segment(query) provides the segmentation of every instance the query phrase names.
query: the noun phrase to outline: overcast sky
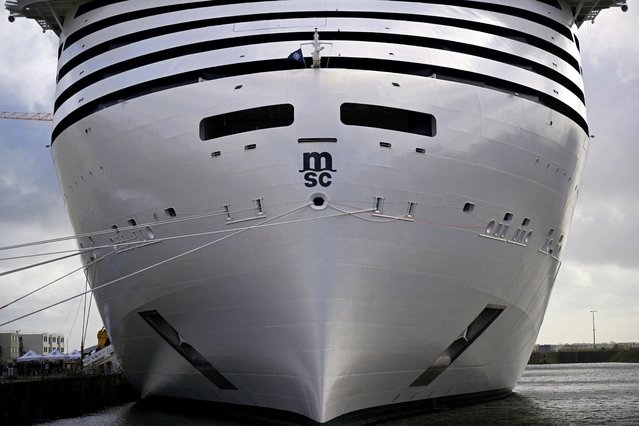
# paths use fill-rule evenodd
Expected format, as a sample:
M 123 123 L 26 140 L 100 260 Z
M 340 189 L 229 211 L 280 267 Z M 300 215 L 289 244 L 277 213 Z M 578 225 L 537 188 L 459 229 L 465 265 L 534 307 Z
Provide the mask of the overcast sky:
M 592 342 L 592 310 L 596 310 L 597 341 L 611 342 L 639 341 L 639 166 L 639 6 L 633 4 L 626 14 L 617 9 L 604 12 L 594 25 L 584 24 L 578 33 L 581 43 L 590 128 L 594 137 L 571 232 L 564 253 L 563 263 L 538 340 L 539 343 Z M 72 231 L 47 144 L 50 139 L 51 123 L 0 120 L 0 246 L 69 235 Z M 9 25 L 6 10 L 0 18 L 0 111 L 51 111 L 53 102 L 57 38 L 50 31 L 44 35 L 36 23 L 20 19 Z M 0 329 L 27 332 L 60 332 L 70 336 L 68 350 L 79 347 L 83 305 L 78 299 Z M 69 260 L 0 278 L 0 306 L 80 266 L 79 260 Z M 0 311 L 0 323 L 81 291 L 85 285 L 84 275 L 80 271 L 23 301 Z M 91 311 L 86 344 L 94 344 L 101 321 L 95 309 Z M 0 271 L 20 266 L 25 262 L 0 261 Z M 75 248 L 74 243 L 68 243 L 61 248 Z M 1 258 L 13 253 L 0 251 Z

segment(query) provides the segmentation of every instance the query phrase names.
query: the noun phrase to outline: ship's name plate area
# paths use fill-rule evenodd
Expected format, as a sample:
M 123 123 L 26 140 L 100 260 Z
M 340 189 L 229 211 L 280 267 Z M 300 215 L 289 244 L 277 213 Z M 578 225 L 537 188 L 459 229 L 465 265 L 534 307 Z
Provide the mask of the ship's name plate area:
M 302 160 L 303 164 L 302 169 L 298 171 L 304 174 L 305 186 L 310 188 L 318 186 L 318 184 L 323 187 L 329 187 L 332 183 L 332 173 L 338 172 L 333 167 L 332 162 L 333 160 L 332 155 L 328 152 L 304 152 Z

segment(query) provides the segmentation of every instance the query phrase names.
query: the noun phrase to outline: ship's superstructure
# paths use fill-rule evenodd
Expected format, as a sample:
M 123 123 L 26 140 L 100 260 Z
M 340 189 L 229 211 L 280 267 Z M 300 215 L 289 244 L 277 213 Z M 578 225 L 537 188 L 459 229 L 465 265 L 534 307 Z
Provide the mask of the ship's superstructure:
M 532 350 L 560 264 L 562 247 L 570 225 L 589 142 L 576 26 L 610 6 L 625 7 L 625 1 L 501 0 L 382 1 L 372 0 L 205 1 L 109 0 L 103 1 L 6 1 L 12 14 L 34 18 L 60 36 L 52 151 L 80 247 L 91 248 L 83 257 L 100 312 L 128 379 L 144 394 L 215 401 L 287 410 L 323 422 L 360 409 L 459 396 L 504 394 L 513 389 Z

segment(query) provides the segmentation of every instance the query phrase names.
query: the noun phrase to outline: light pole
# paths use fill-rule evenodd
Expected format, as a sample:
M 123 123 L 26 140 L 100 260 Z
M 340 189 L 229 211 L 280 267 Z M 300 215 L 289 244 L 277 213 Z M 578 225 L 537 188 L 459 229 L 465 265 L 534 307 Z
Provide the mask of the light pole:
M 595 313 L 598 311 L 594 310 L 589 311 L 592 313 L 593 332 L 593 349 L 596 349 L 595 328 Z

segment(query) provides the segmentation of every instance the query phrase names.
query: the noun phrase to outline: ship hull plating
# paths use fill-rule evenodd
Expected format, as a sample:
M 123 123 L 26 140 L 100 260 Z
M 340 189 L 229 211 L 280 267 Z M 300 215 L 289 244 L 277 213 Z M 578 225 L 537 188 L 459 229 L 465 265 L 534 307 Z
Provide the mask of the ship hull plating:
M 54 148 L 62 182 L 79 182 L 66 193 L 71 216 L 79 232 L 120 224 L 118 230 L 83 244 L 127 243 L 112 251 L 102 249 L 89 272 L 94 288 L 128 276 L 95 292 L 95 298 L 128 378 L 144 395 L 170 396 L 278 408 L 324 422 L 348 412 L 381 405 L 513 388 L 525 365 L 541 323 L 560 261 L 544 246 L 548 228 L 566 229 L 574 196 L 562 197 L 572 186 L 567 177 L 579 174 L 583 161 L 581 139 L 553 136 L 559 127 L 562 135 L 580 135 L 571 121 L 557 116 L 550 133 L 547 108 L 511 95 L 440 80 L 355 71 L 304 69 L 208 82 L 169 90 L 114 106 L 80 122 L 70 130 L 80 134 L 101 125 L 105 136 L 81 142 L 75 136 L 57 140 Z M 348 101 L 377 105 L 382 98 L 385 105 L 412 110 L 427 110 L 438 118 L 437 137 L 429 137 L 342 124 L 339 106 Z M 235 135 L 220 140 L 202 141 L 198 136 L 200 119 L 227 111 L 281 103 L 296 105 L 294 125 Z M 426 384 L 417 381 L 428 369 L 441 363 L 447 352 L 488 306 L 501 312 L 480 335 Z M 310 188 L 305 176 L 304 159 L 307 153 L 330 153 L 330 177 Z M 541 160 L 572 150 L 560 174 Z M 153 108 L 166 102 L 184 106 L 177 110 Z M 526 229 L 526 239 L 514 238 L 519 229 Z M 230 383 L 216 381 L 211 370 Z M 323 198 L 322 206 L 312 205 L 317 197 Z
M 577 41 L 571 29 L 572 13 L 565 2 L 522 0 L 514 2 L 434 2 L 372 1 L 169 2 L 141 0 L 134 2 L 88 2 L 68 9 L 61 34 L 52 150 L 69 209 L 96 302 L 127 377 L 143 396 L 156 395 L 282 409 L 322 422 L 365 408 L 508 391 L 514 387 L 533 348 L 559 267 L 589 143 Z

